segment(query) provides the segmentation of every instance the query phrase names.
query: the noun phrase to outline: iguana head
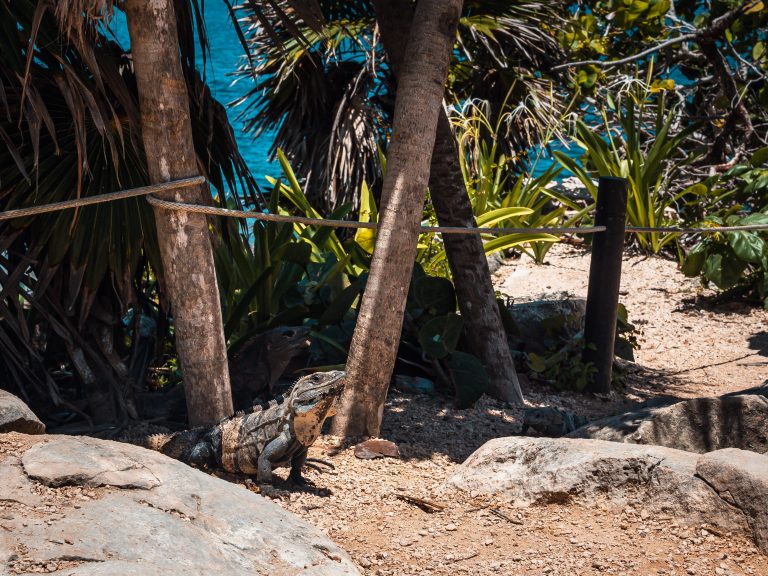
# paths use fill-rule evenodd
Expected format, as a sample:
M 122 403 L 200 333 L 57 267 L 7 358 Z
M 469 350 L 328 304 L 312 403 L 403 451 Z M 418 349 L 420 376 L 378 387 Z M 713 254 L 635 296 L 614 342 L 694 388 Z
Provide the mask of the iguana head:
M 302 445 L 309 446 L 314 442 L 320 434 L 323 423 L 329 417 L 335 414 L 337 404 L 343 390 L 345 372 L 340 371 L 314 373 L 299 379 L 293 387 L 287 400 L 292 414 L 292 427 L 296 438 Z

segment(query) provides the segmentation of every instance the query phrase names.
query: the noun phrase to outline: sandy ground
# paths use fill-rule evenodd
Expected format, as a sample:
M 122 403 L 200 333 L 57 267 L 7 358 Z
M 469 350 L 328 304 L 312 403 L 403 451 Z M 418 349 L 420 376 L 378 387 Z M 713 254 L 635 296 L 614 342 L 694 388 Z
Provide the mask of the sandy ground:
M 520 433 L 521 411 L 484 397 L 472 410 L 454 411 L 448 398 L 391 393 L 386 406 L 382 436 L 400 446 L 401 459 L 356 459 L 351 447 L 325 436 L 311 449 L 310 456 L 331 462 L 335 469 L 305 473 L 317 488 L 303 491 L 279 481 L 271 495 L 278 503 L 319 527 L 351 554 L 366 575 L 502 575 L 649 574 L 685 575 L 768 574 L 768 558 L 759 553 L 749 540 L 722 532 L 713 526 L 685 526 L 681 519 L 653 516 L 637 501 L 618 507 L 598 501 L 585 505 L 550 505 L 516 509 L 505 503 L 442 490 L 441 486 L 457 465 L 488 439 Z M 736 304 L 710 307 L 707 292 L 677 272 L 674 261 L 629 256 L 624 263 L 623 299 L 632 321 L 642 330 L 636 365 L 631 367 L 625 391 L 608 400 L 524 383 L 524 392 L 529 406 L 557 405 L 591 417 L 624 411 L 643 399 L 661 394 L 682 397 L 715 395 L 759 385 L 767 376 L 768 336 L 765 311 Z M 590 255 L 578 249 L 556 245 L 546 266 L 536 266 L 524 259 L 503 267 L 495 276 L 498 289 L 519 301 L 561 295 L 585 296 Z M 436 505 L 429 513 L 403 497 L 420 498 Z M 260 490 L 247 478 L 229 478 L 253 490 Z M 21 448 L 0 442 L 0 454 Z
M 441 485 L 454 468 L 488 439 L 520 432 L 520 411 L 484 397 L 473 410 L 453 411 L 448 400 L 392 393 L 387 404 L 382 436 L 399 445 L 403 459 L 360 460 L 332 438 L 323 438 L 310 452 L 335 464 L 334 473 L 309 471 L 307 476 L 322 489 L 317 493 L 292 491 L 279 502 L 322 529 L 350 553 L 367 575 L 523 574 L 710 575 L 768 573 L 768 558 L 760 555 L 751 543 L 708 526 L 683 526 L 682 519 L 654 517 L 638 501 L 619 508 L 602 503 L 538 506 L 517 510 L 506 504 L 441 490 Z M 592 417 L 621 411 L 646 398 L 658 395 L 685 397 L 717 395 L 761 384 L 768 376 L 768 312 L 739 304 L 709 305 L 712 292 L 702 289 L 697 281 L 684 278 L 673 261 L 635 256 L 625 258 L 621 301 L 628 307 L 630 319 L 641 331 L 636 366 L 630 369 L 626 390 L 609 401 L 574 393 L 562 393 L 528 384 L 523 388 L 529 405 L 558 405 Z M 570 246 L 555 246 L 547 265 L 537 266 L 525 259 L 507 264 L 494 275 L 498 290 L 519 301 L 564 295 L 585 297 L 590 254 Z M 442 511 L 429 513 L 400 498 L 411 495 L 444 506 Z
M 640 331 L 639 340 L 641 347 L 636 353 L 636 362 L 657 375 L 669 394 L 681 397 L 717 395 L 758 385 L 768 378 L 768 311 L 738 302 L 715 303 L 714 292 L 703 288 L 698 280 L 684 277 L 677 269 L 676 263 L 665 259 L 639 256 L 626 256 L 623 262 L 620 300 L 627 308 L 630 320 Z M 558 244 L 551 250 L 548 264 L 537 266 L 526 258 L 504 267 L 496 275 L 496 283 L 499 290 L 518 301 L 567 296 L 586 298 L 590 257 L 584 250 Z M 649 385 L 656 384 L 649 378 Z

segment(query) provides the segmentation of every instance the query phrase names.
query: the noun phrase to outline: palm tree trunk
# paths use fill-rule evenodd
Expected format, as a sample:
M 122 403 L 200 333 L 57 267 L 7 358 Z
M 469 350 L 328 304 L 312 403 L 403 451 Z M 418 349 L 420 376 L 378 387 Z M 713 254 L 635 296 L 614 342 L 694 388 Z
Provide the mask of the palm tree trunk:
M 456 290 L 460 309 L 468 333 L 471 352 L 483 362 L 490 378 L 490 388 L 487 392 L 498 399 L 516 404 L 523 404 L 523 398 L 498 306 L 481 238 L 477 236 L 447 235 L 443 239 Z M 441 226 L 474 227 L 476 223 L 459 164 L 458 152 L 447 114 L 442 110 L 438 122 L 437 131 L 431 163 L 429 186 L 436 215 Z M 411 0 L 374 0 L 375 12 L 388 62 L 394 74 L 399 74 L 413 14 L 413 6 Z
M 388 163 L 382 190 L 382 209 L 370 273 L 354 333 L 347 363 L 347 383 L 338 416 L 334 420 L 333 433 L 341 436 L 375 435 L 379 432 L 384 403 L 393 369 L 402 328 L 403 316 L 417 248 L 417 242 L 428 182 L 431 158 L 452 48 L 463 0 L 418 0 L 400 79 L 400 88 L 396 102 L 391 143 L 388 152 Z
M 163 266 L 174 318 L 176 345 L 183 374 L 190 426 L 211 424 L 233 413 L 219 295 L 206 216 L 180 211 L 156 209 L 155 214 Z M 176 20 L 172 0 L 126 0 L 125 4 L 138 89 L 143 139 L 150 181 L 156 183 L 198 175 L 189 111 L 188 94 L 181 67 Z M 208 193 L 205 185 L 197 188 L 163 194 L 162 199 L 201 204 Z

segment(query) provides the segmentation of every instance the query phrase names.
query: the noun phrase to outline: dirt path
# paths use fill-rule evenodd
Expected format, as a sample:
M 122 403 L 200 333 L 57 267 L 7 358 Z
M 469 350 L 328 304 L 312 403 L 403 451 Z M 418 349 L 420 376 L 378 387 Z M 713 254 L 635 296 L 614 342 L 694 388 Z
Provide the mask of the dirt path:
M 488 439 L 520 432 L 520 412 L 485 398 L 472 410 L 455 411 L 442 399 L 393 393 L 388 400 L 382 436 L 399 444 L 404 459 L 360 460 L 325 437 L 310 454 L 331 461 L 336 466 L 336 473 L 308 472 L 309 479 L 330 491 L 330 495 L 293 492 L 281 504 L 323 529 L 353 556 L 368 575 L 522 574 L 709 575 L 734 574 L 768 574 L 768 558 L 759 555 L 751 543 L 706 526 L 682 527 L 676 519 L 651 516 L 639 502 L 620 509 L 597 502 L 590 506 L 554 505 L 516 510 L 507 505 L 473 498 L 469 495 L 441 492 L 440 485 L 456 466 Z M 683 278 L 672 261 L 650 258 L 626 258 L 622 300 L 629 310 L 630 319 L 642 330 L 637 360 L 644 367 L 633 371 L 625 394 L 609 402 L 572 393 L 559 393 L 527 385 L 524 391 L 530 405 L 561 405 L 590 416 L 619 412 L 646 397 L 663 394 L 685 397 L 720 394 L 757 385 L 767 378 L 768 333 L 767 312 L 734 304 L 708 310 L 699 283 Z M 495 275 L 498 289 L 520 301 L 550 296 L 586 296 L 589 256 L 579 249 L 555 246 L 548 266 L 536 266 L 525 260 L 504 267 Z M 423 498 L 446 507 L 442 512 L 429 513 L 398 498 L 398 493 Z
M 642 332 L 639 338 L 641 347 L 636 353 L 637 363 L 657 372 L 667 387 L 667 393 L 682 397 L 717 395 L 758 385 L 768 378 L 768 311 L 736 302 L 713 305 L 709 303 L 714 292 L 702 288 L 698 280 L 685 278 L 677 269 L 675 262 L 666 259 L 632 256 L 624 258 L 620 299 L 627 307 L 630 321 Z M 518 301 L 567 296 L 586 298 L 590 255 L 583 250 L 557 244 L 551 251 L 548 264 L 537 266 L 527 258 L 504 267 L 496 274 L 496 285 L 500 291 Z
M 589 574 L 636 575 L 768 575 L 768 557 L 760 555 L 751 542 L 707 526 L 682 526 L 678 519 L 651 515 L 639 501 L 619 507 L 602 503 L 538 506 L 522 509 L 460 493 L 441 491 L 441 486 L 457 465 L 488 439 L 520 433 L 521 412 L 484 397 L 472 410 L 455 411 L 446 398 L 392 393 L 387 402 L 382 436 L 398 444 L 403 459 L 360 460 L 329 436 L 322 439 L 310 450 L 310 456 L 330 461 L 336 469 L 322 473 L 309 469 L 306 476 L 321 489 L 306 493 L 281 484 L 284 492 L 277 502 L 320 528 L 351 554 L 366 575 L 585 575 Z M 626 260 L 623 291 L 630 318 L 643 332 L 637 358 L 639 367 L 632 370 L 625 392 L 608 401 L 570 392 L 560 393 L 527 383 L 523 389 L 529 405 L 557 405 L 591 417 L 622 411 L 650 396 L 670 394 L 682 397 L 719 394 L 761 384 L 766 377 L 768 349 L 767 312 L 732 304 L 709 310 L 697 282 L 684 279 L 671 261 L 633 257 Z M 589 258 L 582 251 L 556 245 L 548 266 L 533 266 L 526 259 L 503 267 L 496 276 L 497 288 L 520 301 L 551 295 L 585 296 Z M 430 514 L 397 495 L 426 499 L 444 508 Z M 19 446 L 0 446 L 0 461 L 3 450 L 19 450 Z M 240 479 L 249 489 L 258 490 L 251 482 Z

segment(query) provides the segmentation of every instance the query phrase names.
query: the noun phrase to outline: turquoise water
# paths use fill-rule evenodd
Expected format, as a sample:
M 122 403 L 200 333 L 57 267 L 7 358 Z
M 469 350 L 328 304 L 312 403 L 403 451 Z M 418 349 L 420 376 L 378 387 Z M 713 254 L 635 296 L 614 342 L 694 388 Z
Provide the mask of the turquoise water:
M 232 72 L 236 70 L 240 62 L 243 51 L 224 2 L 220 1 L 206 2 L 204 16 L 210 44 L 210 57 L 207 63 L 206 74 L 208 83 L 215 97 L 226 106 L 247 93 L 252 86 L 248 78 L 240 78 L 233 84 Z M 241 153 L 260 186 L 266 186 L 265 175 L 276 177 L 281 173 L 278 162 L 269 160 L 269 152 L 274 140 L 274 135 L 270 133 L 261 134 L 257 139 L 243 132 L 243 122 L 238 119 L 239 108 L 227 107 L 228 116 L 234 130 Z M 116 18 L 112 27 L 120 43 L 127 48 L 130 44 L 125 20 L 122 12 L 116 12 Z M 543 156 L 535 167 L 534 176 L 541 175 L 552 163 L 551 158 Z M 553 142 L 550 146 L 575 157 L 581 154 L 580 148 L 573 146 L 566 150 L 559 142 Z M 562 172 L 560 178 L 571 174 Z
M 246 77 L 234 83 L 231 75 L 238 67 L 243 51 L 224 2 L 220 1 L 205 2 L 205 20 L 210 46 L 210 57 L 207 62 L 206 73 L 207 81 L 215 98 L 226 106 L 247 93 L 252 86 Z M 279 176 L 281 172 L 278 162 L 269 162 L 269 150 L 274 140 L 274 135 L 270 133 L 261 134 L 256 140 L 243 132 L 243 122 L 238 119 L 239 109 L 227 106 L 227 114 L 235 133 L 239 148 L 254 177 L 261 186 L 267 185 L 264 175 Z M 121 45 L 128 48 L 130 44 L 125 18 L 122 12 L 116 11 L 116 17 L 111 27 Z

